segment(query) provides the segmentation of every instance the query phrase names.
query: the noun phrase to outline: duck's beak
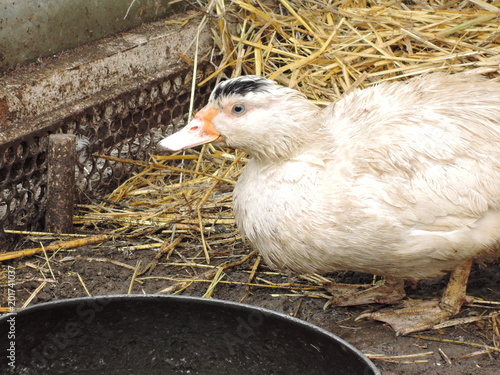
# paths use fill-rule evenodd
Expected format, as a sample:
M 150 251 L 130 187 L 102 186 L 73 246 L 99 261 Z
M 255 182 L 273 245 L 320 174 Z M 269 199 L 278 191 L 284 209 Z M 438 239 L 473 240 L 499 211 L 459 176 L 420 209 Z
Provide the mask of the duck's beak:
M 192 121 L 187 124 L 184 128 L 177 132 L 160 141 L 157 146 L 157 151 L 178 151 L 193 147 L 218 140 L 221 136 L 214 127 L 212 120 L 215 117 L 217 110 L 211 107 L 205 107 L 196 113 Z

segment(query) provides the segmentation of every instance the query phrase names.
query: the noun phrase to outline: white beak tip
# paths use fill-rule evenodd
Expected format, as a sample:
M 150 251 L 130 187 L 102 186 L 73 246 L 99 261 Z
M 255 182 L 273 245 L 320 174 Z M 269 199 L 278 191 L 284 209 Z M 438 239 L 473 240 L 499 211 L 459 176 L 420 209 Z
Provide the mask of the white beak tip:
M 157 144 L 156 151 L 160 153 L 167 152 L 174 152 L 179 151 L 183 149 L 183 147 L 179 147 L 179 144 L 176 144 L 175 134 L 163 139 Z

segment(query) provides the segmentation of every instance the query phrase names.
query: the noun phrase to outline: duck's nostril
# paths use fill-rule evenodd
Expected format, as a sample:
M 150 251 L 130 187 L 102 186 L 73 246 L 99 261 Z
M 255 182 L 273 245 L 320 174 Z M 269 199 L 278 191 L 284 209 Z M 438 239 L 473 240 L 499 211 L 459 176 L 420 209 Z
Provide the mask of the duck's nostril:
M 193 127 L 189 128 L 189 132 L 193 132 L 198 130 L 199 128 L 199 126 L 191 126 Z

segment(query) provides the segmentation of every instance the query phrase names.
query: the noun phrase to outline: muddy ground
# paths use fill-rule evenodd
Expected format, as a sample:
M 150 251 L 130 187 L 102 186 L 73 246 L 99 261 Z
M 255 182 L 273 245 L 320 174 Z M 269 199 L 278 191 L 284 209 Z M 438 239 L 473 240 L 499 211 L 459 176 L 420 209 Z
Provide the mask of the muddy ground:
M 263 264 L 259 264 L 251 284 L 268 284 L 272 287 L 250 286 L 234 282 L 247 282 L 258 257 L 253 254 L 247 261 L 239 265 L 226 269 L 223 281 L 216 285 L 211 297 L 255 305 L 298 317 L 334 333 L 355 346 L 367 355 L 383 355 L 380 359 L 372 359 L 384 374 L 480 374 L 491 375 L 500 373 L 500 358 L 498 328 L 499 317 L 483 319 L 477 322 L 404 337 L 396 336 L 391 328 L 379 322 L 354 320 L 363 310 L 380 308 L 380 306 L 346 307 L 323 309 L 325 292 L 312 282 L 306 281 L 299 276 L 277 273 L 269 269 Z M 135 267 L 140 263 L 140 269 L 152 262 L 158 252 L 158 248 L 133 250 L 130 246 L 157 241 L 166 235 L 159 231 L 139 239 L 111 241 L 100 244 L 46 254 L 50 257 L 48 264 L 44 254 L 7 261 L 2 264 L 2 271 L 9 265 L 16 266 L 17 302 L 20 306 L 32 297 L 31 304 L 68 298 L 90 295 L 107 295 L 128 293 Z M 175 264 L 200 263 L 203 258 L 200 245 L 187 240 L 178 245 L 168 258 L 162 256 L 154 269 L 137 276 L 132 286 L 132 293 L 157 293 L 171 286 L 170 291 L 187 285 L 178 283 L 182 279 L 197 279 L 180 293 L 185 295 L 202 296 L 206 293 L 214 274 L 206 273 L 208 269 L 195 266 L 179 266 Z M 483 267 L 475 266 L 469 282 L 469 294 L 490 301 L 500 301 L 500 262 Z M 212 246 L 211 259 L 212 265 L 235 262 L 242 259 L 251 252 L 250 247 L 238 240 L 232 243 Z M 421 282 L 416 288 L 407 287 L 410 298 L 428 298 L 439 296 L 446 283 L 446 276 L 440 279 Z M 373 276 L 346 272 L 327 275 L 332 280 L 351 283 L 370 282 Z M 464 307 L 460 316 L 467 317 L 498 313 L 499 307 L 487 309 L 471 306 Z M 14 248 L 39 247 L 40 239 L 24 237 Z M 278 287 L 287 283 L 299 284 L 290 289 Z M 5 272 L 2 273 L 1 285 L 5 287 Z M 486 350 L 484 345 L 497 348 L 497 350 Z M 1 306 L 6 306 L 4 291 Z M 308 285 L 314 290 L 300 290 Z M 164 277 L 172 277 L 178 281 L 169 280 Z M 48 245 L 51 241 L 44 240 L 44 245 Z M 45 282 L 44 287 L 35 292 Z

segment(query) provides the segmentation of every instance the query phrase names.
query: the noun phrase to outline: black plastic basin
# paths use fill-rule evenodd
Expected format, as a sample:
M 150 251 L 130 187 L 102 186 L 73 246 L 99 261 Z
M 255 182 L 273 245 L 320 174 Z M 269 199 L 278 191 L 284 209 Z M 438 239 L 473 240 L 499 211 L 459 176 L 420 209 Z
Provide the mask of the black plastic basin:
M 295 318 L 258 307 L 218 300 L 179 296 L 127 295 L 71 299 L 36 305 L 0 318 L 0 340 L 1 344 L 0 366 L 2 373 L 19 374 L 218 374 L 288 374 L 338 374 L 357 375 L 381 374 L 374 365 L 354 347 L 329 332 Z

